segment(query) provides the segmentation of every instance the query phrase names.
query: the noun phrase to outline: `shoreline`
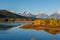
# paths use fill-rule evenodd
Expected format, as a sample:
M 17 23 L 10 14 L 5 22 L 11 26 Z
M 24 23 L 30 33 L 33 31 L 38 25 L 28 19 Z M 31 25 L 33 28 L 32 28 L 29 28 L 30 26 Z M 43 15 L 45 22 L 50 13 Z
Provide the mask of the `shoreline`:
M 46 25 L 44 26 L 42 26 L 38 25 L 40 26 L 36 25 L 30 24 L 27 24 L 23 25 L 19 28 L 26 29 L 32 29 L 39 30 L 46 29 L 50 29 L 54 30 L 52 29 L 60 30 L 60 27 L 50 27 L 52 26 L 47 27 Z

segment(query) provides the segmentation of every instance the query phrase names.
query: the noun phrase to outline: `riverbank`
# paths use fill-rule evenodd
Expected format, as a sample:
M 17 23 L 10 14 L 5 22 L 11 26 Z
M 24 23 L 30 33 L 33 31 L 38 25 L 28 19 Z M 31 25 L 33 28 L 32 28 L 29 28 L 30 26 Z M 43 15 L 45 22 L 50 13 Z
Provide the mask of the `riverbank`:
M 20 26 L 20 28 L 27 29 L 31 29 L 38 30 L 49 29 L 56 29 L 60 30 L 60 26 L 56 26 L 44 25 L 38 25 L 30 24 L 27 24 Z

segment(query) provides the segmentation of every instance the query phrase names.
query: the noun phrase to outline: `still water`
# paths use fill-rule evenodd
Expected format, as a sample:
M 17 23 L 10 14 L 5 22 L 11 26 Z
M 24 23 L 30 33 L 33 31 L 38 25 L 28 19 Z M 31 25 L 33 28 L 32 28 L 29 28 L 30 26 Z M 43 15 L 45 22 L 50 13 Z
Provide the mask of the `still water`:
M 19 26 L 10 26 L 12 25 L 8 26 L 6 26 L 2 25 L 4 26 L 0 25 L 0 40 L 32 40 L 33 38 L 37 40 L 60 40 L 60 33 L 54 34 L 48 32 L 43 30 L 35 31 L 37 30 L 24 29 L 20 28 L 21 25 L 26 24 L 26 22 L 22 22 L 22 24 L 21 22 Z

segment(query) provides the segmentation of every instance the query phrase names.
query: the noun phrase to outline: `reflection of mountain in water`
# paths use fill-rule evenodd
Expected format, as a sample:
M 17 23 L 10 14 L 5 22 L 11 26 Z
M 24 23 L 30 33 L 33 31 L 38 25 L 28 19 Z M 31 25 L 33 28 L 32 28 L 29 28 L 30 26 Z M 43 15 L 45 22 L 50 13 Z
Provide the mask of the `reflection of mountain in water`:
M 0 30 L 7 30 L 14 27 L 15 26 L 12 26 L 0 25 Z

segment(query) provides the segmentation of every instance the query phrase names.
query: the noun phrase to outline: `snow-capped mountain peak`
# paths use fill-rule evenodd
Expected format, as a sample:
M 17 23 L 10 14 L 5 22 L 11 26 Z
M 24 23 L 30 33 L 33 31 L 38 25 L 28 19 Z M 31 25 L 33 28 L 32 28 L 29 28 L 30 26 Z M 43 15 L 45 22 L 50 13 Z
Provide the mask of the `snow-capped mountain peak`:
M 39 18 L 47 18 L 48 16 L 46 13 L 42 12 L 38 12 L 36 17 Z
M 43 12 L 39 12 L 35 13 L 38 15 L 33 15 L 28 11 L 26 11 L 20 14 L 20 15 L 24 16 L 29 17 L 41 18 L 59 18 L 60 20 L 60 9 L 56 11 L 50 15 L 47 14 Z
M 51 13 L 50 18 L 60 18 L 60 10 L 55 11 L 52 15 Z
M 55 12 L 55 13 L 60 15 L 60 9 Z
M 22 13 L 20 13 L 20 15 L 28 17 L 34 17 L 34 15 L 32 15 L 29 11 L 25 11 Z

